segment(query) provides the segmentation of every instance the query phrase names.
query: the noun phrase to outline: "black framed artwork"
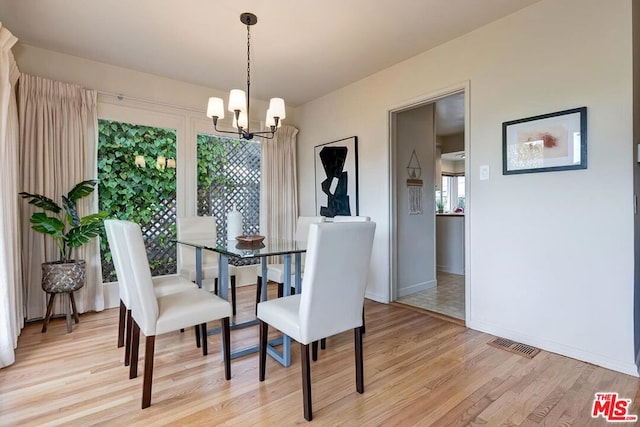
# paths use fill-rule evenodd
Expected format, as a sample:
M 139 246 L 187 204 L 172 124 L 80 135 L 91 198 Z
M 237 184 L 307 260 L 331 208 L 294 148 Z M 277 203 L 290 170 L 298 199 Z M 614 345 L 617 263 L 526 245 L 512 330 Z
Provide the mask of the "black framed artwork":
M 358 165 L 357 136 L 350 137 L 315 146 L 314 150 L 315 174 L 316 208 L 317 214 L 326 217 L 343 216 L 359 216 L 358 187 Z
M 539 172 L 557 171 L 587 168 L 587 107 L 572 109 L 516 120 L 503 123 L 503 174 L 517 174 Z

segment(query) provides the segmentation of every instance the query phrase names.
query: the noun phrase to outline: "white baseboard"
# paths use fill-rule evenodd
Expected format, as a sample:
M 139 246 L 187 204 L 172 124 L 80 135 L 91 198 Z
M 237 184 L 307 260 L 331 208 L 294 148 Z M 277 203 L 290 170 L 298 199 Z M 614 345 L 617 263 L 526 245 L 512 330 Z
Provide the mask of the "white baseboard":
M 384 295 L 381 295 L 370 292 L 366 292 L 365 294 L 365 298 L 381 303 L 387 304 L 389 302 Z
M 117 282 L 107 283 L 103 284 L 104 308 L 107 309 L 119 307 L 119 291 Z
M 634 363 L 629 363 L 586 351 L 578 349 L 555 342 L 534 337 L 487 323 L 467 320 L 466 326 L 469 328 L 514 341 L 533 346 L 538 348 L 599 366 L 639 378 L 638 369 Z
M 412 285 L 406 287 L 398 288 L 397 292 L 399 297 L 401 297 L 412 294 L 416 292 L 425 290 L 430 289 L 436 287 L 437 283 L 436 279 L 431 281 L 424 282 Z
M 460 275 L 464 275 L 464 267 L 460 268 L 461 267 L 456 267 L 445 265 L 437 265 L 436 267 L 437 271 L 445 272 L 446 273 Z

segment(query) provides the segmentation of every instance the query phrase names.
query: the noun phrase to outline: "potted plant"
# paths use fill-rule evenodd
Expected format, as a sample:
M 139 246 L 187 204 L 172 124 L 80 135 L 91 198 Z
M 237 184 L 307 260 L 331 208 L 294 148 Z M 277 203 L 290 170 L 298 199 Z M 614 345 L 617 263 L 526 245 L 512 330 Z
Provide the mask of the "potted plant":
M 30 219 L 32 230 L 51 236 L 55 241 L 59 250 L 59 260 L 42 264 L 42 289 L 50 295 L 43 329 L 45 333 L 53 304 L 55 293 L 69 293 L 70 302 L 73 306 L 74 316 L 78 322 L 73 296 L 73 292 L 84 285 L 85 277 L 85 261 L 71 259 L 71 250 L 87 243 L 101 232 L 107 212 L 100 212 L 80 218 L 77 212 L 76 201 L 93 193 L 98 180 L 86 180 L 77 184 L 66 196 L 62 196 L 62 207 L 46 196 L 24 192 L 18 193 L 23 199 L 28 199 L 30 204 L 42 209 L 42 211 L 33 213 Z M 68 320 L 68 331 L 71 324 Z
M 441 200 L 437 200 L 436 203 L 437 213 L 443 213 L 444 211 L 444 204 Z

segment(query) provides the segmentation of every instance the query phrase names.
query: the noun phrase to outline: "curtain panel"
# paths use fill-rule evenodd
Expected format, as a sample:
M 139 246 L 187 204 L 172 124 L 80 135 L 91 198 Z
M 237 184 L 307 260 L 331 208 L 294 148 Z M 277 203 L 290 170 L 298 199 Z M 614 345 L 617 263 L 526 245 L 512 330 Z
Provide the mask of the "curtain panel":
M 58 203 L 78 182 L 97 178 L 97 91 L 84 89 L 79 86 L 28 75 L 21 73 L 18 94 L 18 107 L 20 127 L 20 156 L 21 191 L 45 195 Z M 41 263 L 58 260 L 58 252 L 54 241 L 50 237 L 33 231 L 30 227 L 29 218 L 36 209 L 22 201 L 21 219 L 23 288 L 26 301 L 26 319 L 44 318 L 46 307 L 46 296 L 41 287 Z M 84 259 L 86 263 L 86 285 L 75 293 L 78 312 L 101 311 L 104 307 L 99 246 L 97 239 L 93 239 L 90 243 L 74 250 L 72 254 L 74 259 Z M 97 190 L 89 196 L 78 201 L 78 209 L 80 216 L 98 211 Z M 53 312 L 59 314 L 64 313 L 63 298 L 58 298 Z
M 260 223 L 261 233 L 269 239 L 295 239 L 295 231 L 298 214 L 297 175 L 297 138 L 298 128 L 284 124 L 276 133 L 274 139 L 262 141 L 261 146 L 262 151 L 261 172 L 261 194 Z M 275 259 L 269 262 L 277 262 Z
M 13 364 L 15 360 L 15 349 L 20 331 L 24 325 L 24 314 L 22 296 L 22 280 L 20 264 L 19 218 L 18 181 L 19 176 L 18 169 L 18 113 L 16 99 L 16 84 L 20 75 L 11 50 L 17 39 L 0 22 L 0 169 L 3 177 L 0 181 L 0 236 L 0 368 Z

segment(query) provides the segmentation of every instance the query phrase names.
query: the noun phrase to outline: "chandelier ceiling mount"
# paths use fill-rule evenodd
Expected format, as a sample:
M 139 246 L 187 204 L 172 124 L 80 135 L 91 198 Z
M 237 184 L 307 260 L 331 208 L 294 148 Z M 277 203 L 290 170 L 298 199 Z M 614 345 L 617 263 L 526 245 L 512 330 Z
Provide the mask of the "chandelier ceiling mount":
M 252 13 L 245 12 L 240 15 L 240 21 L 247 26 L 247 85 L 246 92 L 239 89 L 231 89 L 228 102 L 228 111 L 233 113 L 233 126 L 237 131 L 226 131 L 217 128 L 218 120 L 224 118 L 224 103 L 221 98 L 213 97 L 209 98 L 207 110 L 207 116 L 211 118 L 213 123 L 214 128 L 217 132 L 226 133 L 237 134 L 239 138 L 250 140 L 254 138 L 254 136 L 269 139 L 273 138 L 277 129 L 282 125 L 282 120 L 286 118 L 285 105 L 283 98 L 271 98 L 268 110 L 266 114 L 265 125 L 269 130 L 265 131 L 251 132 L 249 123 L 250 111 L 250 47 L 251 38 L 250 33 L 250 28 L 257 23 L 257 16 Z

